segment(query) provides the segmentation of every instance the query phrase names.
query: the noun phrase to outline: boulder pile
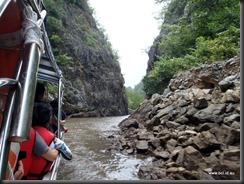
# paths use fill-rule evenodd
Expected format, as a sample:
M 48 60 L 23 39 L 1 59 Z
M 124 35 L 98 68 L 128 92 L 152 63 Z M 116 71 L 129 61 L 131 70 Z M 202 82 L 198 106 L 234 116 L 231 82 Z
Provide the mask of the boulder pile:
M 163 94 L 154 94 L 150 99 L 146 100 L 139 106 L 135 112 L 119 124 L 120 130 L 120 134 L 113 136 L 113 144 L 110 148 L 118 149 L 125 154 L 138 154 L 146 156 L 145 163 L 140 165 L 138 173 L 141 179 L 154 180 L 240 180 L 240 57 L 234 57 L 232 59 L 207 65 L 207 63 L 186 73 L 180 74 L 172 79 L 168 87 Z

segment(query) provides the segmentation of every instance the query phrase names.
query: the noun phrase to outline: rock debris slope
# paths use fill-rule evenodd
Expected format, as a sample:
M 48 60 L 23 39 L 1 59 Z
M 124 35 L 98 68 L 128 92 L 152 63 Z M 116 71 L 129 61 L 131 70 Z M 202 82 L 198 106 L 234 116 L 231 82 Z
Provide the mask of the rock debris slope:
M 113 136 L 113 142 L 112 149 L 118 149 L 125 154 L 144 154 L 147 158 L 144 164 L 140 165 L 138 174 L 142 179 L 157 180 L 240 180 L 240 57 L 235 57 L 225 61 L 209 64 L 205 64 L 188 72 L 180 74 L 171 80 L 167 90 L 162 95 L 158 94 L 154 94 L 150 99 L 144 101 L 133 114 L 119 124 L 121 131 L 119 135 Z

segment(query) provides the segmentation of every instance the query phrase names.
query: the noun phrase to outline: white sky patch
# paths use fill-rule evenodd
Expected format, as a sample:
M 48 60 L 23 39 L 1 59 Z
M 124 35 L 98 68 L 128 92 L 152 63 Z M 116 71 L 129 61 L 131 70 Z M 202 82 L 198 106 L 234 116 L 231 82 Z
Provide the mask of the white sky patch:
M 98 22 L 105 29 L 105 33 L 108 37 L 113 49 L 117 51 L 119 56 L 119 61 L 124 78 L 126 87 L 133 87 L 140 82 L 146 73 L 148 58 L 148 54 L 145 52 L 148 51 L 154 40 L 159 33 L 159 22 L 154 18 L 157 16 L 161 6 L 155 4 L 154 0 L 89 0 L 91 6 L 95 11 L 94 15 Z

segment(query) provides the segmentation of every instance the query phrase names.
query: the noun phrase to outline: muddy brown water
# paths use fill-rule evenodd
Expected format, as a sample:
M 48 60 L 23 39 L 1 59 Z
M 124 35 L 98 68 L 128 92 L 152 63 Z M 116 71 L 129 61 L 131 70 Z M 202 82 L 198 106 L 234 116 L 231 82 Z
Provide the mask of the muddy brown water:
M 138 158 L 132 155 L 130 156 L 121 154 L 117 151 L 108 151 L 110 143 L 107 137 L 116 133 L 119 131 L 118 124 L 124 119 L 129 116 L 119 116 L 117 117 L 88 118 L 72 118 L 66 120 L 66 127 L 68 128 L 68 132 L 65 135 L 64 140 L 65 142 L 73 152 L 73 159 L 70 161 L 65 160 L 62 158 L 57 178 L 57 180 L 126 180 L 140 180 L 137 175 L 138 168 L 144 159 Z

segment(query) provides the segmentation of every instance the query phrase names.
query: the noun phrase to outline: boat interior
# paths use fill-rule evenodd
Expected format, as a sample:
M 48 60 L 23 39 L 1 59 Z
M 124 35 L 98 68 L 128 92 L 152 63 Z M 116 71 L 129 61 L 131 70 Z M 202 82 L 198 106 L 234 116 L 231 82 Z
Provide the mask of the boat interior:
M 0 180 L 14 180 L 14 172 L 20 148 L 20 143 L 28 140 L 31 124 L 33 106 L 36 86 L 37 81 L 44 81 L 48 83 L 54 83 L 58 85 L 58 91 L 57 91 L 59 102 L 58 122 L 60 122 L 62 99 L 63 92 L 62 73 L 57 64 L 51 47 L 45 25 L 45 20 L 47 13 L 42 0 L 0 0 L 0 150 Z M 59 155 L 54 163 L 51 171 L 42 180 L 56 180 L 59 165 L 61 157 Z M 58 137 L 63 140 L 63 134 L 60 130 L 60 126 L 58 126 Z

